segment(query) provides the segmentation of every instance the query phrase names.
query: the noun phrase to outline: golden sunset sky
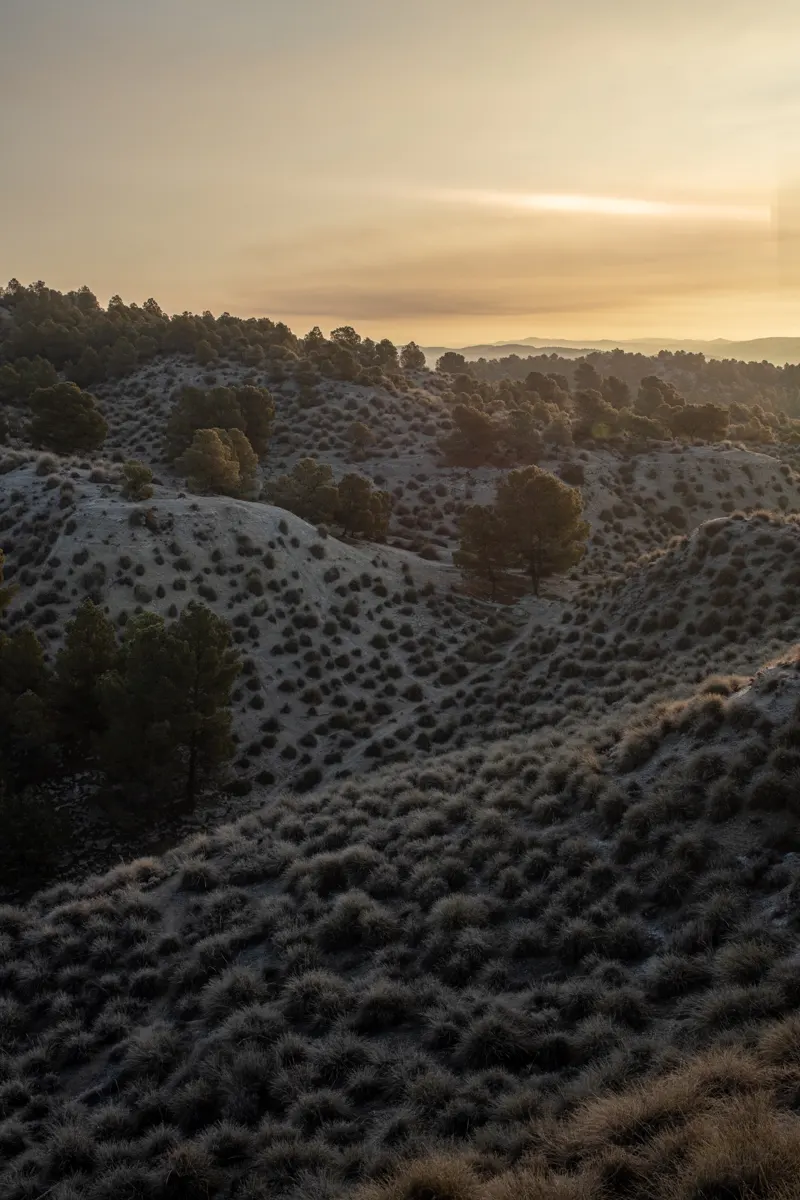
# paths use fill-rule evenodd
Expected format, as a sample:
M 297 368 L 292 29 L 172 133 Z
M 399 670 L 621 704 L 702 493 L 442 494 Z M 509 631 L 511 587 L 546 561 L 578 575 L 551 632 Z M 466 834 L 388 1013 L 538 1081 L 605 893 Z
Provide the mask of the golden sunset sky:
M 67 289 L 87 282 L 105 302 L 113 292 L 140 303 L 151 294 L 169 311 L 210 309 L 286 320 L 297 332 L 349 322 L 373 336 L 451 344 L 525 337 L 749 337 L 800 334 L 796 184 L 800 181 L 800 2 L 792 0 L 357 0 L 0 0 L 0 274 Z

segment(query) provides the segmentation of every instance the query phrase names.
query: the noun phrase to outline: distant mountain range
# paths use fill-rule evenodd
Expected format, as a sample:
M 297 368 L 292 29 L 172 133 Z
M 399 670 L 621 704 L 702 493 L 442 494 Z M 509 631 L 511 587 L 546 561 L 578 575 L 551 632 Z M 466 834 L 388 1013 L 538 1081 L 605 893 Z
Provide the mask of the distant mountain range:
M 462 347 L 422 347 L 431 366 L 447 350 L 455 350 L 471 362 L 480 358 L 495 359 L 515 354 L 521 357 L 554 353 L 562 357 L 573 358 L 595 351 L 611 351 L 615 349 L 651 356 L 662 350 L 702 353 L 708 358 L 747 361 L 766 361 L 779 365 L 800 362 L 800 337 L 772 337 L 738 341 L 719 338 L 707 341 L 648 338 L 619 341 L 604 339 L 579 342 L 569 340 L 557 341 L 531 337 L 511 343 L 502 342 Z

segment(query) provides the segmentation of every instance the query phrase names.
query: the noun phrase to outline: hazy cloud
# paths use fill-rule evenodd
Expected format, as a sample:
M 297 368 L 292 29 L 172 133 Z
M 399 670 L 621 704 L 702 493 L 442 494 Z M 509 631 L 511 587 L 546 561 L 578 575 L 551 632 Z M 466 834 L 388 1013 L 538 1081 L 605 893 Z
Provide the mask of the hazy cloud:
M 1 0 L 0 106 L 14 117 L 0 124 L 0 151 L 7 179 L 0 225 L 0 257 L 7 275 L 68 288 L 87 282 L 105 299 L 114 292 L 140 302 L 153 293 L 166 308 L 269 312 L 273 317 L 372 322 L 371 333 L 394 333 L 396 321 L 418 341 L 445 327 L 481 335 L 475 324 L 516 320 L 521 333 L 526 315 L 601 314 L 591 332 L 612 337 L 646 319 L 653 334 L 675 319 L 684 335 L 789 333 L 797 324 L 787 300 L 796 280 L 797 243 L 784 218 L 779 272 L 771 231 L 739 229 L 735 211 L 767 210 L 780 178 L 791 178 L 797 141 L 794 104 L 800 10 L 796 0 L 606 0 L 493 0 L 490 18 L 485 0 L 238 0 L 230 6 L 209 0 Z M 399 179 L 409 194 L 386 194 Z
M 455 230 L 441 227 L 439 248 L 415 252 L 415 229 L 398 227 L 382 235 L 374 229 L 365 246 L 358 237 L 322 232 L 287 257 L 314 263 L 309 269 L 285 271 L 279 256 L 264 252 L 263 259 L 270 282 L 240 295 L 241 305 L 298 316 L 329 314 L 331 318 L 372 320 L 449 315 L 489 316 L 611 312 L 686 294 L 764 290 L 776 285 L 777 261 L 774 237 L 769 227 L 725 224 L 693 227 L 655 220 L 645 226 L 633 219 L 607 224 L 588 218 L 518 219 L 500 232 L 485 219 Z M 430 225 L 424 233 L 430 242 Z

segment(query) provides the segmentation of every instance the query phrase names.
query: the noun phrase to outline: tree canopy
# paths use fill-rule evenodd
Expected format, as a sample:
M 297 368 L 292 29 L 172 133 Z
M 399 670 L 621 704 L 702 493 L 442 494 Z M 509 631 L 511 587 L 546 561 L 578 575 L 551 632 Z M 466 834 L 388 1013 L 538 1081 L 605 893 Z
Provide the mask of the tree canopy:
M 70 760 L 88 757 L 94 751 L 93 742 L 105 727 L 105 717 L 98 685 L 103 676 L 114 669 L 117 660 L 118 648 L 114 625 L 98 606 L 88 599 L 82 603 L 73 619 L 66 625 L 64 643 L 56 658 L 51 687 L 51 698 L 58 736 Z
M 158 797 L 179 795 L 192 803 L 201 782 L 207 783 L 216 769 L 232 755 L 230 704 L 232 686 L 241 666 L 232 648 L 229 625 L 204 606 L 193 601 L 171 626 L 153 613 L 143 613 L 130 622 L 115 668 L 100 679 L 100 690 L 106 725 L 98 743 L 100 764 L 110 778 L 127 787 L 135 786 Z
M 370 480 L 353 473 L 343 476 L 337 487 L 336 522 L 341 525 L 343 535 L 361 535 L 371 541 L 383 541 L 386 537 L 392 506 L 391 498 L 387 492 L 374 489 Z
M 188 450 L 198 430 L 238 430 L 244 434 L 258 458 L 266 454 L 275 413 L 274 401 L 268 390 L 247 385 L 240 387 L 217 387 L 205 390 L 197 387 L 183 387 L 177 394 L 166 425 L 165 439 L 167 454 L 174 461 Z
M 509 473 L 498 482 L 494 506 L 474 506 L 466 511 L 461 523 L 461 542 L 453 561 L 464 573 L 488 584 L 494 597 L 498 584 L 508 568 L 516 567 L 525 571 L 536 595 L 544 578 L 564 571 L 578 562 L 584 553 L 590 526 L 582 519 L 583 500 L 579 490 L 568 485 L 553 474 L 532 465 Z
M 580 491 L 566 484 L 554 475 L 535 466 L 510 472 L 498 483 L 495 506 L 513 556 L 529 575 L 534 592 L 538 594 L 541 581 L 551 574 L 564 571 L 579 562 L 585 551 L 590 526 L 582 519 L 583 501 Z
M 453 555 L 453 563 L 466 575 L 479 580 L 488 585 L 491 599 L 495 600 L 498 587 L 512 563 L 512 553 L 501 518 L 494 507 L 474 505 L 468 508 L 461 519 L 459 548 Z
M 83 391 L 74 383 L 62 382 L 49 387 L 36 390 L 29 399 L 32 416 L 29 431 L 33 445 L 62 454 L 95 451 L 103 445 L 107 432 L 107 423 L 97 408 L 95 399 L 90 393 Z
M 0 616 L 7 607 L 14 595 L 15 587 L 8 585 L 4 586 L 4 569 L 5 557 L 2 548 L 0 548 Z
M 300 460 L 290 472 L 280 476 L 265 487 L 264 498 L 273 504 L 293 513 L 302 519 L 316 524 L 331 523 L 335 520 L 338 502 L 338 496 L 332 468 L 313 458 L 307 457 Z
M 253 492 L 256 485 L 258 460 L 246 436 L 240 429 L 234 427 L 230 429 L 219 428 L 199 429 L 195 431 L 191 444 L 175 463 L 176 469 L 186 475 L 190 486 L 194 491 L 236 496 L 245 496 Z
M 346 474 L 337 485 L 331 467 L 312 458 L 306 458 L 299 461 L 290 473 L 280 476 L 264 489 L 264 499 L 314 524 L 340 524 L 343 535 L 360 535 L 369 540 L 382 541 L 386 536 L 392 508 L 391 496 L 387 492 L 376 489 L 369 479 L 354 473 Z
M 412 341 L 402 348 L 400 356 L 400 364 L 404 370 L 417 370 L 424 369 L 426 365 L 426 361 L 425 354 L 416 343 Z

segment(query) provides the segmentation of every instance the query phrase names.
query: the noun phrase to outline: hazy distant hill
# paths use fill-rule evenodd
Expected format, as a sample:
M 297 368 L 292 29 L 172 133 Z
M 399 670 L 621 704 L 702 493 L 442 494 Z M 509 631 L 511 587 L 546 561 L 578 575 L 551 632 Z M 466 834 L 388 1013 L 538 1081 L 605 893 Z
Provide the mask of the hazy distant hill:
M 564 343 L 556 344 L 547 343 L 540 339 L 525 339 L 520 342 L 512 343 L 483 344 L 466 347 L 423 347 L 429 366 L 433 366 L 438 358 L 450 349 L 463 354 L 470 361 L 483 357 L 493 359 L 515 354 L 525 358 L 534 352 L 540 354 L 556 354 L 563 357 L 578 357 L 599 347 L 595 344 L 578 346 L 577 344 Z
M 499 358 L 514 354 L 524 357 L 534 350 L 540 353 L 556 353 L 564 357 L 576 357 L 591 350 L 609 351 L 619 349 L 632 353 L 652 355 L 664 350 L 701 353 L 710 358 L 750 361 L 767 361 L 777 365 L 800 362 L 800 337 L 775 337 L 736 341 L 717 339 L 707 341 L 651 338 L 622 341 L 600 339 L 582 343 L 566 340 L 557 344 L 542 338 L 530 337 L 511 343 L 486 344 L 457 348 L 469 361 L 481 358 Z M 457 349 L 453 347 L 424 347 L 430 365 L 448 349 Z

